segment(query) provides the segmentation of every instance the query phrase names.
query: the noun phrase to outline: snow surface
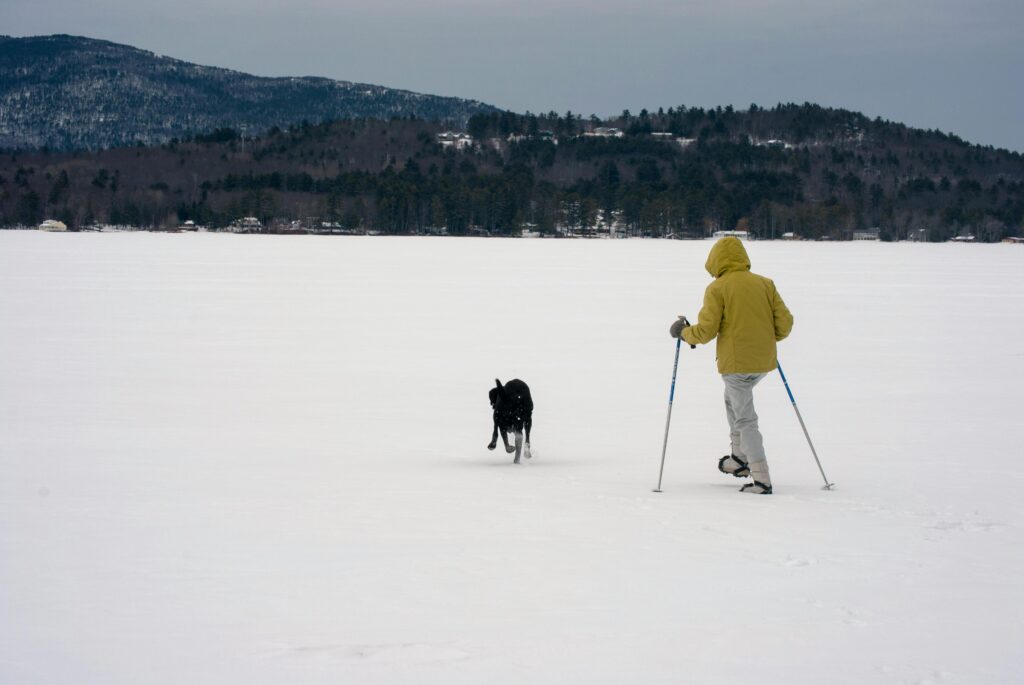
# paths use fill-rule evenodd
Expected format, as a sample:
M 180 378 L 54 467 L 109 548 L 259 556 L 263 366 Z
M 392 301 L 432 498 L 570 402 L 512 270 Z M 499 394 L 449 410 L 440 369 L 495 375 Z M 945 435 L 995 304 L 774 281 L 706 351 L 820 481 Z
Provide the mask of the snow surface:
M 210 234 L 58 234 L 0 231 L 0 683 L 439 683 L 1014 683 L 1024 681 L 1024 538 L 1021 389 L 1024 372 L 1024 249 L 1010 245 L 749 243 L 754 270 L 773 278 L 796 318 L 779 355 L 834 491 L 826 491 L 777 373 L 762 382 L 755 394 L 776 489 L 771 498 L 737 493 L 740 481 L 718 473 L 715 462 L 729 448 L 713 346 L 682 351 L 663 493 L 651 493 L 657 479 L 674 348 L 666 330 L 677 314 L 696 315 L 708 277 L 702 268 L 711 242 L 245 236 Z M 526 379 L 535 397 L 534 460 L 521 466 L 486 448 L 491 428 L 487 392 L 495 377 Z

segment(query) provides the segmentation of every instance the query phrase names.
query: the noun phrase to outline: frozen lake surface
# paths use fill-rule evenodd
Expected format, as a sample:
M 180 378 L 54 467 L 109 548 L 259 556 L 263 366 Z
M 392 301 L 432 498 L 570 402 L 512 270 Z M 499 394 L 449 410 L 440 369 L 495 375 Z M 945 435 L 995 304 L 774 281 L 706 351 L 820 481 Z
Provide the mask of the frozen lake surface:
M 1012 245 L 748 243 L 754 271 L 772 277 L 795 316 L 794 333 L 779 348 L 784 367 L 834 491 L 826 491 L 778 375 L 767 378 L 754 393 L 777 494 L 746 496 L 715 465 L 729 444 L 712 344 L 681 355 L 663 493 L 655 494 L 674 346 L 666 331 L 678 313 L 695 317 L 709 278 L 702 268 L 712 242 L 289 237 L 204 234 L 57 234 L 0 231 L 0 683 L 258 683 L 533 683 L 1008 683 L 1024 681 L 1024 529 L 1021 388 L 1024 371 L 1024 249 Z M 487 392 L 495 379 L 524 378 L 535 394 L 534 460 L 521 466 L 486 448 L 491 428 Z

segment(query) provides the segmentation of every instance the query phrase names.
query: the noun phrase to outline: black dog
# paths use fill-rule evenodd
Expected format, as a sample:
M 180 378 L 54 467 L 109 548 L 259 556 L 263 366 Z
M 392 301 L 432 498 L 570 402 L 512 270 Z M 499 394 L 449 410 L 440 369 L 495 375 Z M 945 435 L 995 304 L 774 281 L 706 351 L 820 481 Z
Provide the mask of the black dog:
M 523 445 L 523 436 L 525 430 L 525 458 L 531 458 L 530 443 L 530 436 L 532 421 L 533 402 L 529 388 L 525 382 L 517 379 L 512 380 L 503 386 L 500 380 L 496 379 L 496 387 L 489 391 L 490 402 L 493 410 L 493 430 L 491 442 L 487 445 L 489 450 L 495 450 L 499 430 L 507 453 L 515 452 L 514 463 L 519 463 Z M 514 432 L 515 447 L 509 445 L 508 432 Z

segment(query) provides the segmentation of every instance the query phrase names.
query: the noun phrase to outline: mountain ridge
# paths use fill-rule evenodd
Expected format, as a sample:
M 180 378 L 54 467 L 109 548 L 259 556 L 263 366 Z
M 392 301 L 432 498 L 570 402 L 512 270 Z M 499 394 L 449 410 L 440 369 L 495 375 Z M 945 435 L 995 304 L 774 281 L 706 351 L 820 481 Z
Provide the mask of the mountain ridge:
M 477 100 L 424 94 L 381 86 L 315 76 L 263 77 L 219 67 L 200 65 L 111 41 L 63 34 L 18 38 L 0 35 L 0 147 L 14 149 L 48 148 L 54 150 L 99 149 L 138 144 L 152 145 L 225 127 L 260 133 L 275 126 L 286 127 L 306 121 L 317 123 L 334 119 L 414 117 L 463 125 L 473 114 L 497 109 Z

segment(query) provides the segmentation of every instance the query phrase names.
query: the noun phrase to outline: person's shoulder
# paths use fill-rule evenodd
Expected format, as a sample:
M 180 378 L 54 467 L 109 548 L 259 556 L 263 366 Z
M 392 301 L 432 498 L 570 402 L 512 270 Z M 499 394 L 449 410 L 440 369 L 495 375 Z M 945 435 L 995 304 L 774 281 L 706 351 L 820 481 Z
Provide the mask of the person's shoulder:
M 752 272 L 748 272 L 751 276 L 760 282 L 765 284 L 769 284 L 774 288 L 774 281 L 770 278 L 766 276 Z
M 720 299 L 724 296 L 726 285 L 722 277 L 721 276 L 712 280 L 705 289 L 704 294 L 705 298 L 712 297 L 710 298 Z

